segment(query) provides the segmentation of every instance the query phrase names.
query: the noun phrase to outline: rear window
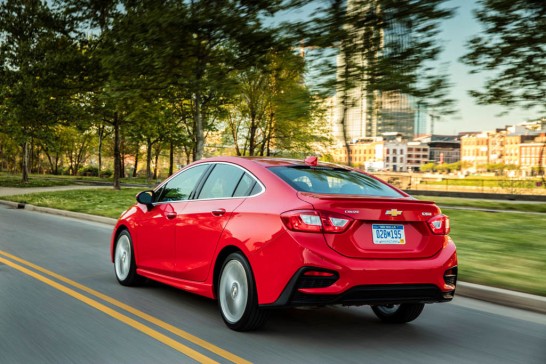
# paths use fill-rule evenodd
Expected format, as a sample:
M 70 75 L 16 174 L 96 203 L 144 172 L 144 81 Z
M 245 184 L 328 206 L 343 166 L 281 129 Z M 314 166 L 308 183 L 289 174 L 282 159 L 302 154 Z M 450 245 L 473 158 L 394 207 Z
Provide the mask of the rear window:
M 357 195 L 385 197 L 404 197 L 400 193 L 387 185 L 375 179 L 364 174 L 353 171 L 342 169 L 322 167 L 271 167 L 270 170 L 298 191 L 328 194 Z

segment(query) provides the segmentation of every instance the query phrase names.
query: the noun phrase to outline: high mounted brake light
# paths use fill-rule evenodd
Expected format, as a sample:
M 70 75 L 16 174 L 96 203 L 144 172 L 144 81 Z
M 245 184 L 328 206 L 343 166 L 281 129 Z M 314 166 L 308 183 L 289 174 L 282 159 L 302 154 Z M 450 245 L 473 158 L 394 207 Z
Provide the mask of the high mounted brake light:
M 307 156 L 304 161 L 306 165 L 313 166 L 317 166 L 318 164 L 318 157 L 314 156 Z

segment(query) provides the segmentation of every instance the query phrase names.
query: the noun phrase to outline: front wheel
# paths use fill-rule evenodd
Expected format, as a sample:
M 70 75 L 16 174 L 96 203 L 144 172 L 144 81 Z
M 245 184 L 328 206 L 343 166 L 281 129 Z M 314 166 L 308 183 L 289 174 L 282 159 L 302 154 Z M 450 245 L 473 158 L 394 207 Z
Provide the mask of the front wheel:
M 385 322 L 390 323 L 406 323 L 414 320 L 420 315 L 424 308 L 424 304 L 411 304 L 384 305 L 372 306 L 372 309 L 378 318 Z
M 134 286 L 143 282 L 143 278 L 136 273 L 136 265 L 134 257 L 134 251 L 130 234 L 126 229 L 118 235 L 116 242 L 114 258 L 114 267 L 116 278 L 121 285 L 128 286 Z
M 223 320 L 229 328 L 238 331 L 247 331 L 256 329 L 260 327 L 265 323 L 266 317 L 266 311 L 258 307 L 257 293 L 254 280 L 250 266 L 245 257 L 239 253 L 232 253 L 226 259 L 223 264 L 218 285 L 218 297 L 219 307 Z

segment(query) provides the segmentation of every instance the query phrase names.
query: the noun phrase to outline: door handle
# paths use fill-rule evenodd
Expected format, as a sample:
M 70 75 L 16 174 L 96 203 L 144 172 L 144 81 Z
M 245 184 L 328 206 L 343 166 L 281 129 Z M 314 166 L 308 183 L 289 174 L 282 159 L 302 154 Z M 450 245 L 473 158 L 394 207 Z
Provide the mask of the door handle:
M 212 214 L 215 216 L 221 216 L 225 214 L 226 210 L 222 208 L 218 208 L 220 209 L 216 209 L 212 211 Z
M 173 219 L 177 216 L 176 212 L 166 212 L 165 214 L 166 218 L 170 220 Z

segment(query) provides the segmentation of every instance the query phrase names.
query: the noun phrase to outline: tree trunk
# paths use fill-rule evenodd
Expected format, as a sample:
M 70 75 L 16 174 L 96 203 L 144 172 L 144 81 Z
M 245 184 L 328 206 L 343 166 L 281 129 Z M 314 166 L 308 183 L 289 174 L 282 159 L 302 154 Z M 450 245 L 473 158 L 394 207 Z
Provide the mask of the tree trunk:
M 125 137 L 120 131 L 120 178 L 124 178 L 126 177 L 125 172 Z
M 135 151 L 135 160 L 134 169 L 132 175 L 133 178 L 137 177 L 138 166 L 139 158 L 139 151 L 140 147 L 137 143 Z
M 28 159 L 28 141 L 24 140 L 26 141 L 22 144 L 22 165 L 21 163 L 22 169 L 22 183 L 26 183 L 25 184 L 29 182 Z
M 152 156 L 152 146 L 153 144 L 150 138 L 147 138 L 146 167 L 146 176 L 147 180 L 150 180 L 152 176 L 151 166 Z
M 174 144 L 172 140 L 170 141 L 169 158 L 169 176 L 171 176 L 173 174 L 174 170 Z
M 157 143 L 157 145 L 155 149 L 154 161 L 154 165 L 153 180 L 157 180 L 158 176 L 158 161 L 161 150 L 161 143 Z
M 201 103 L 202 102 L 199 90 L 195 95 L 194 106 L 194 111 L 195 133 L 195 138 L 196 142 L 194 154 L 194 160 L 199 160 L 203 158 L 204 152 L 204 132 L 202 116 Z
M 251 115 L 251 123 L 249 137 L 249 155 L 254 157 L 255 153 L 256 141 L 255 142 L 257 128 L 256 121 L 256 117 L 255 115 Z
M 120 145 L 121 141 L 120 134 L 120 122 L 118 113 L 115 113 L 113 122 L 114 134 L 114 175 L 113 188 L 117 190 L 121 189 L 120 185 L 121 167 L 121 162 Z
M 99 178 L 101 176 L 102 166 L 102 151 L 104 132 L 104 126 L 102 123 L 99 127 L 98 134 L 99 138 L 98 147 L 98 174 Z

